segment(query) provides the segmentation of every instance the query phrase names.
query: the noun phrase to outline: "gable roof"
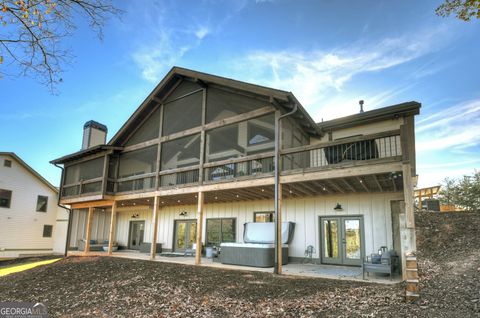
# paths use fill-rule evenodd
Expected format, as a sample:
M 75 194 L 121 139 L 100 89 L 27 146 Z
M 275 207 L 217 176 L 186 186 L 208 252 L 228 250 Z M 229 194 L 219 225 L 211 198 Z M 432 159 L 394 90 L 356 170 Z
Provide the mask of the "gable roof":
M 123 140 L 141 121 L 155 107 L 163 102 L 167 94 L 179 80 L 186 78 L 192 79 L 202 85 L 213 84 L 230 88 L 235 90 L 247 92 L 267 97 L 272 101 L 277 108 L 283 108 L 284 111 L 291 111 L 296 103 L 298 107 L 298 111 L 292 117 L 296 118 L 301 126 L 311 134 L 320 135 L 321 132 L 314 121 L 293 94 L 293 93 L 281 90 L 244 82 L 223 77 L 200 72 L 180 67 L 173 67 L 137 109 L 125 123 L 117 132 L 108 143 L 108 145 L 115 145 Z
M 8 156 L 15 160 L 16 161 L 27 170 L 43 183 L 51 189 L 56 193 L 58 193 L 58 189 L 49 182 L 42 176 L 18 156 L 13 152 L 0 152 L 0 155 Z

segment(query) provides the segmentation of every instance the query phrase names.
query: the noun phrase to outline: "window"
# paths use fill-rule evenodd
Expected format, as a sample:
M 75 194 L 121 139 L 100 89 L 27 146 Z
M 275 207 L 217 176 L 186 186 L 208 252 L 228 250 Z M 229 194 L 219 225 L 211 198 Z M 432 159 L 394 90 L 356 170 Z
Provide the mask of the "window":
M 274 212 L 254 212 L 254 222 L 273 222 L 274 220 Z
M 12 191 L 8 190 L 0 189 L 0 207 L 6 208 L 10 208 L 11 202 Z
M 43 237 L 52 237 L 53 226 L 51 225 L 44 225 L 43 232 Z
M 4 166 L 7 167 L 11 167 L 12 163 L 12 161 L 7 159 L 4 159 Z
M 47 208 L 48 198 L 47 196 L 43 196 L 39 195 L 37 198 L 37 202 L 36 209 L 37 212 L 47 212 Z
M 219 246 L 223 242 L 236 242 L 236 218 L 217 218 L 215 219 L 206 219 L 206 246 Z

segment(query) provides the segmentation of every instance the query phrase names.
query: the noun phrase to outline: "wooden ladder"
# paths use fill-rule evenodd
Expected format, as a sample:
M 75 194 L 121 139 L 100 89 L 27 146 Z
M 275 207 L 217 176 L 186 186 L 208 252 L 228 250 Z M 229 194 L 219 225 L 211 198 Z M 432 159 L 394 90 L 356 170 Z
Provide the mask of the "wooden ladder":
M 406 256 L 406 301 L 411 302 L 416 301 L 419 297 L 419 282 L 418 269 L 417 260 L 416 256 Z

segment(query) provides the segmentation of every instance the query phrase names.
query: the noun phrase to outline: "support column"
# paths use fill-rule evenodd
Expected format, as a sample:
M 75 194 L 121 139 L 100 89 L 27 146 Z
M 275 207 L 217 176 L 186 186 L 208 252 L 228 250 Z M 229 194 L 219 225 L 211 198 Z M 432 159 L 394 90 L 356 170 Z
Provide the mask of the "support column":
M 282 240 L 283 242 L 282 235 L 282 209 L 283 197 L 283 193 L 282 191 L 283 187 L 281 183 L 279 183 L 278 186 L 278 210 L 277 214 L 278 222 L 276 222 L 277 230 L 277 258 L 278 262 L 277 267 L 277 274 L 282 274 L 283 267 L 282 254 L 282 245 L 283 247 Z
M 86 240 L 84 254 L 86 254 L 90 252 L 90 248 L 91 232 L 91 226 L 93 218 L 93 213 L 94 209 L 93 207 L 89 207 L 88 210 L 87 224 L 86 231 Z
M 414 215 L 413 186 L 411 169 L 411 165 L 408 163 L 402 163 L 403 180 L 404 196 L 405 205 L 406 223 L 406 227 L 412 229 L 416 228 L 415 227 Z
M 112 255 L 112 252 L 115 235 L 116 225 L 116 213 L 117 215 L 116 207 L 117 205 L 115 200 L 112 205 L 111 212 L 111 216 L 109 233 L 108 246 L 108 254 L 109 256 Z
M 202 243 L 202 233 L 203 215 L 204 197 L 204 193 L 202 192 L 198 192 L 197 218 L 196 242 L 195 260 L 195 264 L 198 265 L 201 263 Z
M 155 259 L 157 250 L 156 251 L 157 244 L 158 224 L 158 215 L 159 209 L 158 200 L 158 196 L 155 196 L 154 199 L 153 211 L 152 222 L 153 226 L 152 233 L 151 246 L 150 259 L 153 260 Z

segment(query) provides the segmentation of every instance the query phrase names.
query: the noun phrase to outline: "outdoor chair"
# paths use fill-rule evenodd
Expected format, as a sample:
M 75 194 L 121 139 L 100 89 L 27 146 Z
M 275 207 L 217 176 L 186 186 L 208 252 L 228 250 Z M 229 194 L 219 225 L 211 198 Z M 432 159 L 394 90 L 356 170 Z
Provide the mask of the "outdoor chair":
M 380 255 L 372 254 L 372 256 L 366 256 L 366 257 L 363 263 L 363 279 L 365 279 L 365 271 L 368 277 L 370 272 L 374 273 L 389 274 L 391 281 L 393 278 L 394 268 L 396 264 L 395 263 L 397 256 L 384 257 L 382 258 Z M 379 258 L 376 257 L 380 256 Z
M 195 256 L 196 252 L 196 243 L 193 243 L 191 249 L 187 248 L 184 253 L 184 256 Z

